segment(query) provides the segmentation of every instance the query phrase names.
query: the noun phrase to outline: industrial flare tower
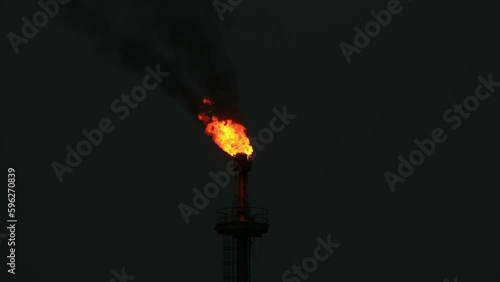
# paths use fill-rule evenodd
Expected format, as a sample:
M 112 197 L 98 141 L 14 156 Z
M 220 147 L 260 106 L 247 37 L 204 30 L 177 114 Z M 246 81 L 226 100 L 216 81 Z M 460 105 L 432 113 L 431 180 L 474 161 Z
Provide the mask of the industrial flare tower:
M 223 235 L 223 263 L 224 267 L 223 278 L 223 282 L 250 282 L 250 257 L 251 253 L 250 246 L 253 238 L 260 237 L 267 232 L 269 227 L 268 218 L 268 210 L 260 208 L 250 207 L 248 200 L 247 184 L 248 180 L 248 173 L 252 167 L 252 162 L 246 154 L 239 153 L 234 158 L 236 175 L 235 182 L 235 197 L 233 207 L 218 209 L 217 214 L 216 230 L 218 234 Z

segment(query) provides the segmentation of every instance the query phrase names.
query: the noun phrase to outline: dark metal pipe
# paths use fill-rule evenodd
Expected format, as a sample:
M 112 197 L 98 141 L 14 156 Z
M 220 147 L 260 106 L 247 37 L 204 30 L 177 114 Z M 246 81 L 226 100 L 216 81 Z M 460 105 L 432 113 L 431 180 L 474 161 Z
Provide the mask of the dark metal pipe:
M 246 154 L 238 154 L 234 157 L 235 163 L 235 170 L 238 171 L 237 178 L 237 185 L 236 189 L 237 195 L 236 209 L 238 214 L 238 222 L 246 224 L 248 216 L 248 193 L 247 189 L 248 181 L 248 173 L 251 169 L 251 162 Z M 249 282 L 249 235 L 245 233 L 236 234 L 236 245 L 237 251 L 236 255 L 237 267 L 236 265 L 237 273 L 237 282 Z
M 248 196 L 247 187 L 248 177 L 248 173 L 251 169 L 251 162 L 246 154 L 240 153 L 235 156 L 234 158 L 236 165 L 235 167 L 238 172 L 237 181 L 237 190 L 238 218 L 240 222 L 245 222 L 247 218 L 247 210 L 248 202 L 247 198 Z
M 240 222 L 242 222 L 246 221 L 247 205 L 247 178 L 248 174 L 247 171 L 241 171 L 238 178 L 239 178 L 238 185 L 239 190 L 238 194 L 239 212 L 239 218 Z

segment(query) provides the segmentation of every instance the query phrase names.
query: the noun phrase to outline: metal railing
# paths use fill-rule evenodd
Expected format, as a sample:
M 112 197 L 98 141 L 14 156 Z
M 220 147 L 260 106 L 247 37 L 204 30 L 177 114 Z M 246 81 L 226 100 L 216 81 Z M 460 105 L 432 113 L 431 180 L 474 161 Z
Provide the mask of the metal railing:
M 247 222 L 251 222 L 269 224 L 268 217 L 269 212 L 267 209 L 254 207 L 247 207 L 244 213 Z M 233 222 L 237 222 L 241 220 L 240 219 L 241 213 L 237 207 L 228 207 L 217 210 L 217 224 Z

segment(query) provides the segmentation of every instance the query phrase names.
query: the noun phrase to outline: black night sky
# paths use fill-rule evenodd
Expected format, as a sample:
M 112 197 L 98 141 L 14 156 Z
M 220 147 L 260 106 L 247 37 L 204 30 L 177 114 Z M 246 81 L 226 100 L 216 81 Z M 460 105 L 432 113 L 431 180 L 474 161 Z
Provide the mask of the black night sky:
M 34 13 L 43 10 L 37 0 L 0 3 L 2 39 L 1 49 L 4 119 L 2 164 L 16 170 L 15 276 L 8 272 L 7 222 L 7 185 L 4 189 L 0 235 L 0 281 L 121 281 L 222 281 L 222 239 L 214 230 L 217 209 L 233 204 L 232 184 L 225 188 L 186 223 L 178 207 L 182 203 L 193 207 L 194 187 L 201 191 L 211 180 L 210 173 L 224 171 L 231 157 L 215 145 L 196 116 L 203 97 L 215 98 L 218 114 L 244 123 L 257 151 L 248 180 L 251 205 L 270 209 L 270 232 L 253 244 L 252 281 L 273 282 L 359 282 L 363 281 L 410 282 L 430 281 L 500 282 L 500 207 L 499 203 L 500 137 L 497 126 L 500 119 L 500 2 L 493 0 L 439 2 L 402 0 L 389 23 L 362 48 L 355 47 L 356 26 L 365 32 L 365 25 L 374 19 L 370 11 L 387 10 L 396 0 L 316 1 L 244 1 L 218 16 L 213 0 L 73 1 L 47 1 L 58 5 L 58 9 L 32 37 L 14 47 L 11 33 L 23 38 L 23 16 L 32 22 Z M 75 149 L 85 137 L 81 131 L 99 128 L 103 119 L 109 121 L 101 143 L 59 180 L 52 163 L 66 165 L 67 145 Z M 327 239 L 341 245 L 304 280 L 292 273 L 284 280 L 283 273 L 313 255 L 318 238 Z M 407 160 L 418 147 L 413 140 L 433 139 L 435 129 L 442 129 L 440 142 L 402 181 L 399 156 Z M 151 76 L 147 83 L 158 85 L 132 107 L 120 99 L 144 82 L 146 74 Z M 283 128 L 264 143 L 258 137 L 272 123 Z M 348 62 L 340 46 L 343 41 L 354 49 Z M 156 80 L 151 74 L 157 66 L 169 75 Z M 389 171 L 394 177 L 393 193 L 386 177 Z M 286 122 L 276 114 L 285 111 L 291 116 Z M 124 267 L 129 278 L 116 278 Z

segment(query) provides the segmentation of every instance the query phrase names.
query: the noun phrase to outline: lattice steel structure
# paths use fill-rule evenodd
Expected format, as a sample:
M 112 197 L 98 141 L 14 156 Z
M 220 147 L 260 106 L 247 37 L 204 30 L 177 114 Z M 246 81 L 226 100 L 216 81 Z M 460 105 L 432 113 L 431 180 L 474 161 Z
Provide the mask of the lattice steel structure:
M 216 232 L 223 235 L 223 282 L 250 282 L 250 239 L 259 237 L 268 232 L 269 225 L 268 218 L 268 210 L 260 208 L 250 207 L 248 200 L 247 183 L 248 172 L 251 170 L 252 164 L 246 154 L 238 154 L 234 157 L 236 174 L 235 189 L 235 200 L 232 207 L 219 209 L 217 212 Z

